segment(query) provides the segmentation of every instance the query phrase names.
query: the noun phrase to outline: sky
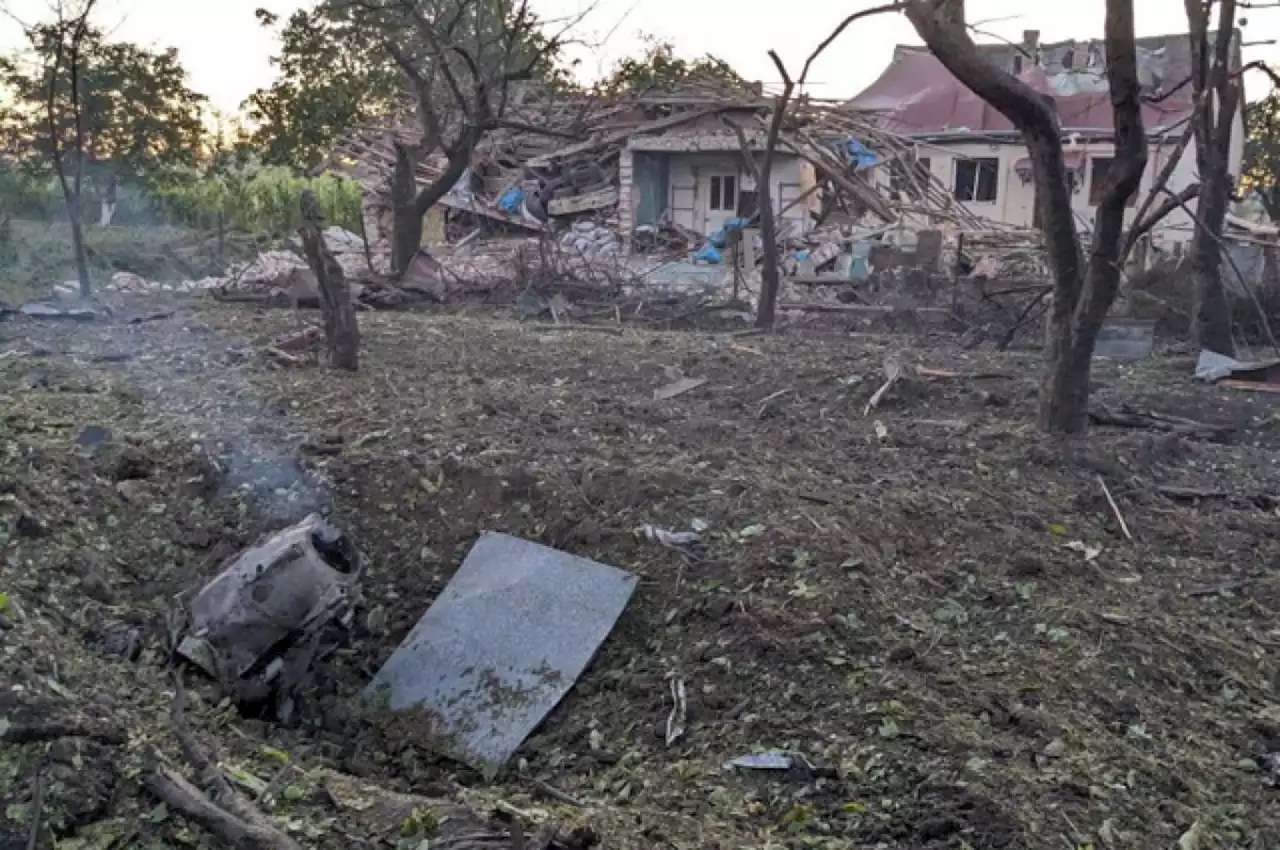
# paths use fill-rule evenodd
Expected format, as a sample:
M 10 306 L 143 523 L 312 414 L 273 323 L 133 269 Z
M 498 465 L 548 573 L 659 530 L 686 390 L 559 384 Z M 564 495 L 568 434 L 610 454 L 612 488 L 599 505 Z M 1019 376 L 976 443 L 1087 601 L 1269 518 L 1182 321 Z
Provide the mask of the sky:
M 746 78 L 774 84 L 781 81 L 767 54 L 775 49 L 794 76 L 817 44 L 849 13 L 884 2 L 877 0 L 531 0 L 545 19 L 562 20 L 585 15 L 574 31 L 582 44 L 573 50 L 581 75 L 589 79 L 605 74 L 619 58 L 640 49 L 642 32 L 673 42 L 679 55 L 691 57 L 712 53 L 728 61 Z M 298 0 L 102 0 L 96 22 L 119 37 L 153 47 L 177 47 L 194 89 L 208 95 L 217 109 L 233 114 L 252 91 L 269 84 L 275 74 L 270 59 L 276 46 L 274 33 L 259 26 L 253 12 L 261 7 L 283 16 L 307 3 Z M 851 97 L 874 80 L 888 62 L 897 43 L 919 43 L 910 25 L 899 15 L 883 15 L 856 22 L 826 52 L 811 71 L 809 92 L 816 97 Z M 997 38 L 1019 41 L 1024 30 L 1038 29 L 1045 41 L 1101 37 L 1105 0 L 968 0 L 968 20 Z M 1183 0 L 1135 0 L 1138 36 L 1186 31 Z M 1244 43 L 1280 41 L 1280 8 L 1245 11 Z M 31 21 L 47 11 L 49 0 L 1 0 L 20 20 Z M 1280 45 L 1262 44 L 1245 48 L 1245 59 L 1280 63 Z M 10 50 L 21 43 L 20 31 L 12 22 L 0 21 L 0 50 Z M 1245 78 L 1248 98 L 1269 88 L 1261 74 Z

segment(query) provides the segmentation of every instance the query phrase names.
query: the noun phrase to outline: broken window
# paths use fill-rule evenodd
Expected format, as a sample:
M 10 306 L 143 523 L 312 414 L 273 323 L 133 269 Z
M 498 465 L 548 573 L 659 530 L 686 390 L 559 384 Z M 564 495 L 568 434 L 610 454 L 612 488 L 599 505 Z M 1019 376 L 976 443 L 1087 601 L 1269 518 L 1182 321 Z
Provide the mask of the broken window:
M 1100 204 L 1106 192 L 1109 180 L 1109 171 L 1114 160 L 1110 157 L 1094 157 L 1092 161 L 1092 166 L 1089 185 L 1089 204 L 1094 207 Z M 1127 205 L 1133 207 L 1136 203 L 1138 193 L 1135 192 L 1129 199 Z
M 710 181 L 710 197 L 709 209 L 713 211 L 737 212 L 737 197 L 736 176 L 711 176 Z
M 997 201 L 998 188 L 999 158 L 976 158 L 957 160 L 955 166 L 954 194 L 957 200 L 988 203 Z

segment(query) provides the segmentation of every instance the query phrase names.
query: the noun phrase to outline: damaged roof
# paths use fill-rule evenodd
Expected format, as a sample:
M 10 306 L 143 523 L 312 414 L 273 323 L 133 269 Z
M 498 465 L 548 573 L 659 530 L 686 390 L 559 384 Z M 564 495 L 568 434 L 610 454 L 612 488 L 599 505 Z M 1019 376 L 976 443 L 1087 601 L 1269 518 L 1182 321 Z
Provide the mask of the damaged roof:
M 897 46 L 893 60 L 878 79 L 849 103 L 852 108 L 883 113 L 889 129 L 903 134 L 922 135 L 955 132 L 1009 132 L 1015 128 L 1007 119 L 959 81 L 924 46 Z M 1102 40 L 1071 41 L 1031 46 L 983 45 L 981 49 L 993 63 L 1055 100 L 1064 130 L 1112 132 L 1114 124 L 1105 71 L 1105 52 Z M 1189 38 L 1185 33 L 1136 39 L 1139 75 L 1146 101 L 1143 106 L 1143 119 L 1148 132 L 1182 123 L 1192 114 L 1191 59 Z M 1237 37 L 1233 63 L 1239 67 L 1239 41 Z

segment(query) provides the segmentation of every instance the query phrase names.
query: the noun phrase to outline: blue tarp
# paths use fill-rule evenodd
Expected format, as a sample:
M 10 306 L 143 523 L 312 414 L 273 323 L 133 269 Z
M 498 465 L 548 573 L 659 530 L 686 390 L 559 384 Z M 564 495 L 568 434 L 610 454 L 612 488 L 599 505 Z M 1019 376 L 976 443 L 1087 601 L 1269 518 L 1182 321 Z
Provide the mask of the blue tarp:
M 497 205 L 503 210 L 511 214 L 516 215 L 520 214 L 524 197 L 524 193 L 521 188 L 515 187 L 506 191 L 500 198 Z
M 709 243 L 695 253 L 694 258 L 696 260 L 718 265 L 722 262 L 722 256 L 719 250 L 713 244 Z
M 877 165 L 880 161 L 876 153 L 868 148 L 856 138 L 850 138 L 838 143 L 841 154 L 855 165 L 855 170 L 860 170 Z

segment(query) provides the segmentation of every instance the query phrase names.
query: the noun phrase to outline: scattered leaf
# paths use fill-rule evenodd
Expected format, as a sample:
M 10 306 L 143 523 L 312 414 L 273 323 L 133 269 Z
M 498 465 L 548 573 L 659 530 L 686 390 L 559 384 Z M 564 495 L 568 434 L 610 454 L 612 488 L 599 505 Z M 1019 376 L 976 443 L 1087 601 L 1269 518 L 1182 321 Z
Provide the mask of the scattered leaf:
M 967 611 L 960 603 L 953 599 L 948 599 L 940 608 L 935 611 L 933 617 L 937 622 L 957 625 L 961 625 L 967 622 L 969 618 Z
M 284 764 L 291 764 L 291 756 L 286 752 L 277 748 L 265 744 L 262 748 L 262 752 L 266 755 Z
M 1077 540 L 1066 544 L 1067 548 L 1083 554 L 1087 563 L 1097 559 L 1103 551 L 1102 547 L 1090 545 L 1082 541 Z

